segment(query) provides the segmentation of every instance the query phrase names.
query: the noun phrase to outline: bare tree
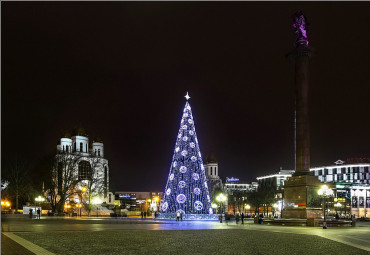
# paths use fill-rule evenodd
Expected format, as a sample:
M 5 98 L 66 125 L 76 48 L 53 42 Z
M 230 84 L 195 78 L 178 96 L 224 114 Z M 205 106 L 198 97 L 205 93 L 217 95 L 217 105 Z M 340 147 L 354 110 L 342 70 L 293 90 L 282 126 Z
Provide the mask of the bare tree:
M 104 167 L 102 162 L 100 158 L 96 157 L 92 157 L 90 161 L 91 163 L 90 167 L 90 171 L 87 179 L 81 181 L 81 185 L 85 186 L 85 191 L 81 193 L 80 197 L 81 197 L 85 207 L 88 212 L 88 216 L 91 216 L 92 205 L 93 203 L 93 198 L 98 196 L 103 193 L 104 189 Z
M 78 175 L 78 164 L 82 157 L 82 156 L 78 154 L 74 154 L 63 152 L 59 152 L 52 161 L 50 169 L 51 171 L 51 184 L 49 188 L 47 193 L 48 199 L 51 205 L 53 212 L 57 212 L 58 214 L 62 214 L 64 209 L 64 205 L 67 200 L 74 195 L 78 194 L 77 186 L 79 182 Z
M 18 212 L 18 208 L 21 197 L 24 200 L 29 200 L 32 195 L 32 187 L 28 177 L 28 169 L 25 162 L 19 159 L 15 159 L 14 161 L 9 164 L 9 166 L 5 167 L 4 172 L 4 176 L 8 183 L 7 187 L 4 193 L 9 196 L 9 198 L 15 200 L 15 211 Z

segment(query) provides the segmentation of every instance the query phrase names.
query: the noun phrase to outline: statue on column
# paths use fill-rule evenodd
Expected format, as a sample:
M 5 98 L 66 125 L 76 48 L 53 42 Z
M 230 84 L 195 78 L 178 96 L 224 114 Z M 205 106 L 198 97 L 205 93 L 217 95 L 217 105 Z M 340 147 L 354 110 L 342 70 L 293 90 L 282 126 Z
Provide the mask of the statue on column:
M 297 11 L 293 16 L 293 27 L 296 34 L 295 47 L 303 46 L 307 47 L 308 45 L 308 40 L 307 33 L 309 24 L 306 17 L 304 15 L 302 11 Z

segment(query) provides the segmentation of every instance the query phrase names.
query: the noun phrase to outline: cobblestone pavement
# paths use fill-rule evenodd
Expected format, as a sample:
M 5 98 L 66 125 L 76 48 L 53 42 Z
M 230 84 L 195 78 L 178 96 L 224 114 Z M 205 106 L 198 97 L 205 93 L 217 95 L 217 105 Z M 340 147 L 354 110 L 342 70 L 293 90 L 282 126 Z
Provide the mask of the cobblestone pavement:
M 212 229 L 233 229 L 288 233 L 297 234 L 313 235 L 322 237 L 368 251 L 370 252 L 370 222 L 358 222 L 356 227 L 334 227 L 326 229 L 319 227 L 276 226 L 253 224 L 252 220 L 246 220 L 246 224 L 236 224 L 235 222 L 223 223 L 216 221 L 186 221 L 180 222 L 165 220 L 158 220 L 134 218 L 120 218 L 116 219 L 108 218 L 63 218 L 45 217 L 40 220 L 34 219 L 3 219 L 2 226 L 2 232 L 9 232 L 13 233 L 22 232 L 38 232 L 77 231 L 103 231 L 126 230 L 189 230 Z M 9 239 L 4 239 L 7 243 Z

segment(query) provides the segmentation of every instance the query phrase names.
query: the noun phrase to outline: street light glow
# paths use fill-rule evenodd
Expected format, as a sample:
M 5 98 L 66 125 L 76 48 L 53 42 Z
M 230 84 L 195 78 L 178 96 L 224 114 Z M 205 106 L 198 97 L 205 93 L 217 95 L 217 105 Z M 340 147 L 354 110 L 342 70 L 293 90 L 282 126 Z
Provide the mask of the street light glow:
M 39 202 L 43 202 L 45 199 L 39 195 L 36 199 L 35 197 L 35 201 Z
M 226 201 L 226 196 L 223 195 L 225 194 L 220 193 L 216 198 L 217 201 L 222 202 Z
M 100 198 L 99 197 L 95 197 L 93 200 L 93 204 L 101 204 L 102 202 Z

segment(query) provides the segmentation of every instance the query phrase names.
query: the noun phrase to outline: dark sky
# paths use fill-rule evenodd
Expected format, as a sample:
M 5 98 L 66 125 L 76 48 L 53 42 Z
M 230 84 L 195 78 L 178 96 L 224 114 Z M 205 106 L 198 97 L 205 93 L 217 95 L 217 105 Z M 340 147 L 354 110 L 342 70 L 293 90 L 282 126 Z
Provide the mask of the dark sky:
M 219 160 L 219 172 L 222 177 L 231 176 L 254 182 L 256 177 L 276 172 L 281 166 L 285 169 L 293 169 L 294 158 L 293 135 L 294 99 L 293 66 L 285 56 L 293 49 L 294 35 L 291 19 L 294 12 L 302 9 L 311 24 L 309 39 L 315 53 L 310 65 L 311 166 L 329 165 L 339 158 L 369 156 L 370 126 L 370 84 L 369 80 L 370 66 L 370 2 L 343 3 L 307 2 L 303 3 L 285 2 L 122 2 L 3 2 L 1 7 L 2 65 L 2 166 L 6 165 L 16 154 L 33 164 L 54 151 L 62 131 L 82 124 L 93 139 L 98 134 L 103 140 L 116 190 L 134 190 L 138 191 L 163 190 L 169 170 L 183 107 L 185 103 L 184 94 L 189 92 L 200 148 L 203 155 L 213 152 Z

